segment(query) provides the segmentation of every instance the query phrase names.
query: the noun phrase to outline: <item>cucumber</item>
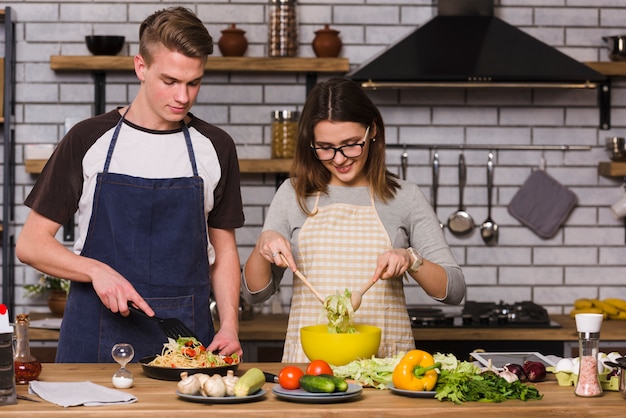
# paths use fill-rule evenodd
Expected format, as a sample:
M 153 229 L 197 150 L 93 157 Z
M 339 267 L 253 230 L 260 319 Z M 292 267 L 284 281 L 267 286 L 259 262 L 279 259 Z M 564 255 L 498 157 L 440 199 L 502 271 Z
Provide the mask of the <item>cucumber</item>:
M 333 381 L 334 385 L 335 383 L 335 388 L 334 392 L 346 392 L 348 389 L 348 384 L 345 379 L 336 376 L 324 374 L 320 375 L 320 376 L 328 378 Z
M 257 392 L 264 385 L 265 381 L 265 376 L 261 370 L 257 368 L 252 368 L 247 371 L 239 378 L 235 384 L 234 389 L 234 395 L 237 397 L 243 397 L 251 395 Z
M 335 391 L 335 384 L 330 378 L 321 376 L 313 375 L 304 375 L 299 379 L 300 387 L 304 391 L 316 393 L 331 393 Z

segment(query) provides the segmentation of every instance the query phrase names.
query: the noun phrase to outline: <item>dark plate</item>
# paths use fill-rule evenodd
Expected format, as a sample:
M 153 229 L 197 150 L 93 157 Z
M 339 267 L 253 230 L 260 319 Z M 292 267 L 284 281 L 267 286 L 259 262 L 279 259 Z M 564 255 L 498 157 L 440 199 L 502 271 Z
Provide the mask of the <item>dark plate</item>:
M 264 396 L 266 392 L 262 389 L 259 390 L 251 395 L 243 397 L 236 397 L 232 396 L 222 397 L 210 397 L 199 395 L 186 395 L 176 391 L 176 394 L 181 398 L 189 401 L 203 403 L 227 404 L 236 403 L 241 403 L 254 401 L 258 400 Z
M 362 392 L 362 386 L 350 383 L 346 392 L 320 393 L 315 393 L 307 392 L 301 389 L 290 390 L 282 388 L 280 385 L 276 385 L 272 388 L 272 392 L 280 399 L 302 403 L 335 403 L 347 401 L 360 396 Z
M 142 358 L 139 362 L 145 374 L 149 377 L 156 379 L 165 380 L 176 381 L 180 380 L 180 372 L 186 372 L 190 375 L 198 373 L 202 373 L 210 375 L 219 374 L 223 376 L 226 375 L 228 370 L 236 371 L 239 365 L 240 364 L 235 364 L 217 367 L 203 368 L 173 368 L 152 366 L 148 365 L 156 356 L 150 356 Z

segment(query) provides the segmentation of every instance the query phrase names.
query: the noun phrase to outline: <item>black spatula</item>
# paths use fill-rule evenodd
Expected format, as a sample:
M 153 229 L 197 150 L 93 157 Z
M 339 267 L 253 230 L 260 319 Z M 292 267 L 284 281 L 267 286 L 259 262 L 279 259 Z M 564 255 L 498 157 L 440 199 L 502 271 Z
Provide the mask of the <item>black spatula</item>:
M 129 303 L 128 305 L 131 311 L 157 322 L 159 326 L 166 336 L 175 340 L 181 337 L 192 337 L 199 341 L 199 340 L 192 330 L 187 327 L 182 321 L 176 318 L 159 318 L 155 316 L 151 317 L 141 310 Z

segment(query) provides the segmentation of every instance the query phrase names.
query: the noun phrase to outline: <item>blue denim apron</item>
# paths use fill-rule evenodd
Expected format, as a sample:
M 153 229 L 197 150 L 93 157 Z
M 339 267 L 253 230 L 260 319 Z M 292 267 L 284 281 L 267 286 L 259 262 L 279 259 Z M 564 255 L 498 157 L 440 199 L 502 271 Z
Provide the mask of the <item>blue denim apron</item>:
M 126 278 L 150 305 L 158 317 L 166 318 L 173 317 L 178 318 L 191 328 L 204 344 L 208 345 L 213 338 L 214 330 L 209 307 L 210 275 L 207 247 L 207 225 L 204 213 L 204 195 L 203 180 L 199 175 L 189 132 L 185 123 L 181 123 L 193 171 L 193 177 L 154 179 L 136 177 L 108 172 L 113 151 L 124 119 L 123 115 L 115 128 L 108 152 L 103 172 L 98 174 L 93 203 L 93 210 L 84 246 L 81 255 L 98 260 L 112 267 Z M 167 338 L 156 322 L 136 314 L 126 317 L 113 313 L 102 304 L 91 283 L 72 282 L 60 333 L 56 362 L 113 362 L 110 351 L 115 343 L 131 343 L 135 350 L 134 361 L 160 353 Z

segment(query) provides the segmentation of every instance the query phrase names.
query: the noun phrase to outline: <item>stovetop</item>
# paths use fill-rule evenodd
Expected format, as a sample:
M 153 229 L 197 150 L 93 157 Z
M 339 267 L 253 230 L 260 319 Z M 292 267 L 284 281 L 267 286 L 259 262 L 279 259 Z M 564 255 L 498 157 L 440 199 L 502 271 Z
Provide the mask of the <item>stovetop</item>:
M 556 322 L 551 320 L 546 309 L 532 302 L 526 301 L 509 304 L 504 303 L 480 302 L 466 301 L 461 314 L 453 315 L 446 315 L 441 309 L 423 308 L 409 308 L 408 311 L 413 328 L 430 327 L 438 327 L 495 328 L 511 327 L 528 328 L 557 328 L 561 326 Z

